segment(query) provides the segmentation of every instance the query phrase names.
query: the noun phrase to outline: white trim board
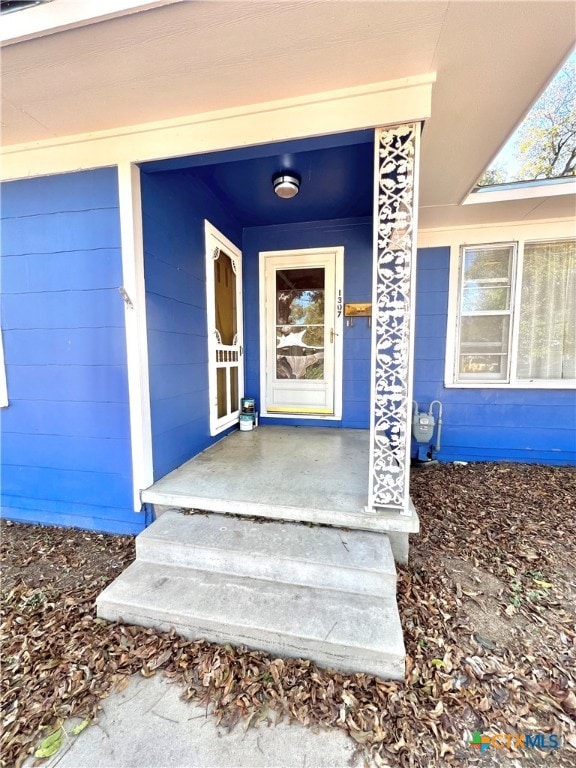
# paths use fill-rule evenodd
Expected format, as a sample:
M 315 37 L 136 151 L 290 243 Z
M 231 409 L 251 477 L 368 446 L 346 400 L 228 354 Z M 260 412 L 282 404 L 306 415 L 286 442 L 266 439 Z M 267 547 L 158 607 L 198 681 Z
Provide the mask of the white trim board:
M 416 129 L 414 149 L 412 229 L 410 289 L 409 345 L 409 350 L 407 398 L 408 404 L 406 418 L 405 451 L 405 465 L 404 470 L 405 496 L 402 514 L 410 516 L 414 511 L 410 496 L 411 449 L 412 439 L 412 409 L 414 385 L 414 367 L 416 327 L 416 296 L 417 274 L 418 228 L 420 178 L 422 123 Z M 372 347 L 372 356 L 375 357 L 375 347 Z
M 532 186 L 528 184 L 524 187 L 509 189 L 493 189 L 485 191 L 475 192 L 469 193 L 463 201 L 461 205 L 474 205 L 514 200 L 541 198 L 546 198 L 563 195 L 572 195 L 576 194 L 576 180 L 572 181 L 563 181 L 545 186 L 535 184 Z
M 194 154 L 363 129 L 382 124 L 396 124 L 424 120 L 430 116 L 432 87 L 436 75 L 424 75 L 409 78 L 314 94 L 308 96 L 249 105 L 170 120 L 5 147 L 3 153 L 0 180 L 8 180 L 75 171 L 132 162 L 137 163 Z
M 0 407 L 6 407 L 9 403 L 8 399 L 6 374 L 4 354 L 3 349 L 2 331 L 0 327 Z
M 140 492 L 153 484 L 153 459 L 147 336 L 141 191 L 139 167 L 129 163 L 118 165 L 118 177 L 122 258 L 123 286 L 125 306 L 125 317 L 130 424 L 134 511 L 140 511 L 142 506 Z
M 576 224 L 573 217 L 568 218 L 554 219 L 534 222 L 523 220 L 497 224 L 491 223 L 483 226 L 473 225 L 425 230 L 420 230 L 417 237 L 419 249 L 435 247 L 441 247 L 500 242 L 522 239 L 530 240 L 563 238 L 576 236 Z

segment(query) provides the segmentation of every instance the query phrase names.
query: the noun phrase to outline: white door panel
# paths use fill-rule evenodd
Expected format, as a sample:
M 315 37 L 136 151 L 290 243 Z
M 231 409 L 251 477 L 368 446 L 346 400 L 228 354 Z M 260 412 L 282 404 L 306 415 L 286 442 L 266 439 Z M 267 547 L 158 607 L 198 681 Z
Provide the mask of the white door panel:
M 216 434 L 238 422 L 244 383 L 243 356 L 242 285 L 241 252 L 210 224 L 205 221 L 208 344 L 210 427 L 211 435 Z
M 341 287 L 337 286 L 337 252 L 333 250 L 284 253 L 280 255 L 264 254 L 265 334 L 264 352 L 265 356 L 265 404 L 264 414 L 300 414 L 336 417 L 336 395 L 340 387 L 340 372 L 335 363 L 341 359 Z

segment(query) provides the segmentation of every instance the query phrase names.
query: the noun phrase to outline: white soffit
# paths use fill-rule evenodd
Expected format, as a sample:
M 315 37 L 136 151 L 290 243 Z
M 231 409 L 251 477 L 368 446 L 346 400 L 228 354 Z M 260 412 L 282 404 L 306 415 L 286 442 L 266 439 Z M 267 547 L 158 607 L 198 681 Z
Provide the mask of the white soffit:
M 559 0 L 537 1 L 514 0 L 506 2 L 453 2 L 439 40 L 434 62 L 437 75 L 431 117 L 423 134 L 421 200 L 424 205 L 452 205 L 461 203 L 482 173 L 522 119 L 574 45 L 576 25 L 576 4 Z
M 424 2 L 217 2 L 182 2 L 13 45 L 3 49 L 2 98 L 24 115 L 16 131 L 6 119 L 3 143 L 12 145 L 172 119 L 400 79 L 432 73 L 431 65 L 448 0 Z
M 285 138 L 386 124 L 389 89 L 383 96 L 375 85 L 403 80 L 412 83 L 438 72 L 432 99 L 432 115 L 426 124 L 422 141 L 421 202 L 430 220 L 444 206 L 457 208 L 574 44 L 576 5 L 570 0 L 502 0 L 496 3 L 473 0 L 400 0 L 317 2 L 311 0 L 268 2 L 212 2 L 177 2 L 3 47 L 2 65 L 3 139 L 6 149 L 29 153 L 27 173 L 55 172 L 47 166 L 42 172 L 40 159 L 45 149 L 53 154 L 56 143 L 80 168 L 84 154 L 82 143 L 98 141 L 100 148 L 93 164 L 113 164 L 119 157 L 109 151 L 112 134 L 122 137 L 121 160 L 138 160 L 125 155 L 131 133 L 145 133 L 148 122 L 169 121 L 174 128 L 154 145 L 154 156 L 171 157 L 186 143 L 188 153 L 202 150 L 203 133 L 197 128 L 183 142 L 181 125 L 197 124 L 203 116 L 241 114 L 260 123 L 260 142 L 282 137 L 282 117 L 286 115 Z M 342 101 L 331 131 L 326 108 L 313 110 L 315 97 L 343 89 L 359 90 L 363 97 L 361 114 L 350 114 L 352 102 Z M 259 141 L 254 133 L 228 134 L 219 122 L 221 147 Z M 289 112 L 263 110 L 264 104 L 291 101 L 309 102 L 310 109 Z M 412 99 L 414 91 L 395 91 L 398 99 Z M 65 0 L 55 0 L 44 7 L 48 10 Z M 12 15 L 25 18 L 36 9 Z M 203 131 L 213 131 L 215 123 L 208 123 Z M 401 113 L 401 104 L 395 104 L 394 114 Z M 406 109 L 405 119 L 417 117 Z

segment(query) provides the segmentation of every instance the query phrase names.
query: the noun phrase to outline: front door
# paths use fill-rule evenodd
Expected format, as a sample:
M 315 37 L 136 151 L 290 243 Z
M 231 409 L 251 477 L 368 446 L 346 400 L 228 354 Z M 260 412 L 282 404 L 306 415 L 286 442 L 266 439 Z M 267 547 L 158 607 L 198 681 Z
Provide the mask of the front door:
M 277 254 L 264 254 L 265 318 L 265 414 L 322 416 L 334 418 L 338 416 L 339 373 L 341 355 L 342 293 L 340 284 L 341 248 L 331 250 L 305 251 Z
M 240 400 L 243 395 L 243 343 L 241 251 L 206 221 L 205 226 L 208 344 L 209 396 L 210 406 L 210 431 L 213 436 L 239 421 Z

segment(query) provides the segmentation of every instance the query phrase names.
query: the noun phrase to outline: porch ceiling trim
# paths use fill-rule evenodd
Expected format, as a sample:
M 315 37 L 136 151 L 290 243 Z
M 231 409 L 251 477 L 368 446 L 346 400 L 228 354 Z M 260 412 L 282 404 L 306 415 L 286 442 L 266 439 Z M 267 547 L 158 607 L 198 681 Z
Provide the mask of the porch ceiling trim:
M 126 163 L 137 163 L 287 140 L 425 120 L 431 115 L 432 86 L 436 78 L 433 73 L 420 76 L 319 93 L 309 96 L 256 104 L 165 121 L 129 126 L 118 130 L 81 134 L 44 141 L 4 147 L 0 180 L 9 180 L 69 172 Z

